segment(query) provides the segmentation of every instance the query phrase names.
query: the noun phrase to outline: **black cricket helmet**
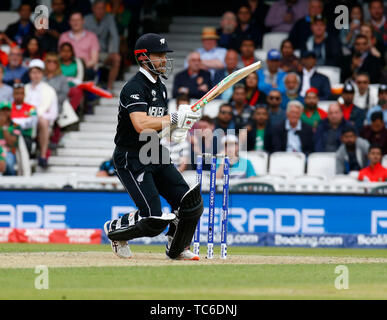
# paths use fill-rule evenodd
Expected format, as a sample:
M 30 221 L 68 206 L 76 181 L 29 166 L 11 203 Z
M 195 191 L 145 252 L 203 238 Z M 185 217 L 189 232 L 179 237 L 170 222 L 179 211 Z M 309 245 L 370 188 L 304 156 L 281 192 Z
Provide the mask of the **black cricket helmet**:
M 148 33 L 143 35 L 136 41 L 134 53 L 135 54 L 136 62 L 141 66 L 146 65 L 151 72 L 164 78 L 167 79 L 168 74 L 172 71 L 173 67 L 172 63 L 173 59 L 166 57 L 166 63 L 164 67 L 159 67 L 157 70 L 152 62 L 158 61 L 160 60 L 151 60 L 149 54 L 152 53 L 165 53 L 174 52 L 168 46 L 165 38 L 157 34 L 153 33 Z

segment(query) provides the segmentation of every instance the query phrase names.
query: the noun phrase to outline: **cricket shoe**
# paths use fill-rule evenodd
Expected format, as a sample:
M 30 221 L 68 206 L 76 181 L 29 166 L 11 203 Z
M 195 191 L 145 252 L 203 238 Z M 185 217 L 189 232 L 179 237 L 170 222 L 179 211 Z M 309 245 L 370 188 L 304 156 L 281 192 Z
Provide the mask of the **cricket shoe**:
M 184 249 L 184 250 L 178 257 L 173 259 L 168 256 L 166 257 L 172 260 L 186 260 L 197 261 L 200 259 L 199 256 L 190 251 L 190 247 L 189 246 Z M 169 236 L 168 237 L 167 251 L 168 251 L 170 246 L 173 239 L 173 237 Z
M 119 258 L 128 259 L 132 257 L 132 254 L 129 246 L 127 242 L 128 241 L 113 241 L 109 239 L 113 253 L 119 257 Z M 110 230 L 111 232 L 112 221 L 113 220 L 109 220 L 105 222 L 104 227 L 104 231 L 106 235 L 107 237 Z

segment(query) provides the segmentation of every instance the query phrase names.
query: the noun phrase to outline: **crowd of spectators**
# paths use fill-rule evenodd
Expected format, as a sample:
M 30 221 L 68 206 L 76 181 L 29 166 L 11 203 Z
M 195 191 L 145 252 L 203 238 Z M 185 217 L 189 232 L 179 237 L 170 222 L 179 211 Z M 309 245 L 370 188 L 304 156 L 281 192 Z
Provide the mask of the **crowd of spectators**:
M 387 72 L 386 65 L 387 23 L 383 1 L 377 0 L 347 2 L 350 14 L 348 28 L 337 28 L 334 23 L 334 8 L 322 0 L 277 0 L 270 6 L 259 0 L 252 0 L 241 4 L 235 11 L 223 12 L 218 28 L 205 27 L 201 33 L 202 47 L 190 53 L 188 61 L 188 68 L 180 72 L 174 79 L 174 97 L 183 93 L 194 99 L 201 97 L 201 88 L 210 87 L 237 69 L 256 62 L 255 50 L 262 48 L 264 36 L 269 32 L 285 32 L 289 35 L 281 44 L 280 48 L 271 48 L 266 54 L 263 67 L 217 97 L 224 100 L 214 121 L 214 129 L 235 129 L 237 133 L 242 129 L 247 129 L 246 145 L 248 150 L 265 151 L 269 153 L 279 151 L 302 152 L 307 156 L 313 152 L 337 152 L 337 174 L 347 174 L 352 171 L 360 171 L 370 163 L 374 166 L 371 154 L 381 152 L 381 156 L 386 155 L 387 143 Z M 317 71 L 320 66 L 340 67 L 341 74 L 339 91 L 333 86 L 327 76 Z M 319 102 L 329 101 L 329 107 L 325 111 L 319 108 Z M 361 181 L 367 175 L 362 170 Z
M 59 124 L 58 119 L 66 110 L 65 106 L 70 105 L 80 118 L 86 113 L 92 112 L 91 106 L 97 101 L 98 96 L 83 90 L 81 84 L 86 81 L 93 81 L 112 93 L 113 84 L 122 74 L 123 67 L 128 66 L 132 63 L 128 50 L 134 45 L 133 40 L 129 43 L 129 38 L 135 38 L 140 28 L 132 23 L 138 20 L 141 8 L 140 2 L 128 3 L 122 0 L 85 0 L 81 1 L 69 0 L 51 0 L 44 4 L 50 5 L 49 16 L 38 19 L 34 14 L 36 2 L 20 0 L 18 8 L 14 8 L 14 2 L 5 2 L 0 8 L 5 11 L 16 10 L 19 16 L 18 20 L 9 24 L 4 30 L 0 31 L 0 173 L 7 175 L 15 175 L 16 151 L 22 137 L 31 158 L 36 158 L 38 167 L 44 170 L 48 167 L 48 159 L 57 145 L 64 130 Z

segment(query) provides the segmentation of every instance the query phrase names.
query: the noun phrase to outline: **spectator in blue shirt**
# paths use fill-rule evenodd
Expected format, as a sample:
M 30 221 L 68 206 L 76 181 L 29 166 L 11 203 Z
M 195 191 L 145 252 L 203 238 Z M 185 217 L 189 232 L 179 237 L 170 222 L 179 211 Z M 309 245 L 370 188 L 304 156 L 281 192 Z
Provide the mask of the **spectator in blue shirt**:
M 22 66 L 23 57 L 21 49 L 19 47 L 15 46 L 15 47 L 11 48 L 9 56 L 9 62 L 7 66 L 5 68 L 4 73 L 3 82 L 11 86 L 13 86 L 14 82 L 17 81 L 16 82 L 20 81 L 24 83 L 29 81 L 24 81 L 26 76 L 28 80 L 27 72 L 27 68 Z
M 234 135 L 227 135 L 222 138 L 221 144 L 224 145 L 224 154 L 229 157 L 230 165 L 229 171 L 230 179 L 241 179 L 245 178 L 256 177 L 257 175 L 251 162 L 246 158 L 240 156 L 239 147 L 239 142 L 238 138 Z M 217 178 L 222 178 L 223 176 L 224 159 L 218 159 L 217 166 L 217 172 L 216 174 Z
M 277 49 L 273 49 L 268 52 L 267 59 L 267 68 L 258 70 L 258 74 L 259 80 L 258 86 L 259 90 L 267 94 L 273 89 L 278 89 L 282 93 L 286 91 L 285 87 L 284 80 L 286 73 L 280 69 L 281 57 L 280 53 Z
M 387 128 L 387 85 L 382 83 L 379 87 L 378 94 L 378 105 L 375 106 L 371 108 L 370 109 L 367 114 L 367 121 L 369 125 L 371 122 L 371 116 L 373 113 L 378 111 L 383 112 L 383 116 L 386 128 Z
M 20 19 L 14 23 L 10 24 L 5 31 L 5 33 L 8 37 L 10 39 L 15 42 L 19 45 L 21 45 L 25 37 L 32 36 L 35 30 L 33 23 L 29 20 L 32 12 L 32 7 L 29 3 L 24 3 L 20 5 L 18 12 Z

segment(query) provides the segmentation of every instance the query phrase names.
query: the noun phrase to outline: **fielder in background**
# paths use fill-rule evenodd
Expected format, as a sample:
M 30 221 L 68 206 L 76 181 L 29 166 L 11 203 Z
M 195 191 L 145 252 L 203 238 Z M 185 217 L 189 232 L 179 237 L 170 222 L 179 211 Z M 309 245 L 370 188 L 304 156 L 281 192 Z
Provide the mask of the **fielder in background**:
M 199 260 L 198 256 L 193 254 L 189 249 L 197 223 L 203 211 L 203 201 L 201 196 L 199 182 L 191 190 L 181 174 L 172 163 L 167 149 L 161 146 L 158 132 L 162 130 L 163 126 L 173 126 L 172 133 L 172 140 L 176 142 L 185 141 L 188 131 L 201 116 L 200 112 L 192 112 L 190 105 L 180 105 L 176 112 L 168 114 L 167 90 L 161 78 L 167 79 L 168 74 L 172 68 L 172 59 L 167 58 L 167 53 L 172 52 L 168 47 L 166 39 L 157 34 L 149 33 L 140 37 L 135 44 L 135 58 L 140 68 L 137 74 L 125 84 L 120 94 L 118 113 L 118 124 L 114 141 L 116 145 L 113 155 L 113 160 L 117 175 L 139 210 L 124 215 L 118 219 L 107 221 L 104 226 L 104 230 L 111 242 L 113 252 L 121 258 L 128 258 L 132 255 L 127 241 L 141 237 L 153 237 L 159 235 L 169 225 L 166 253 L 170 259 Z M 148 142 L 152 144 L 151 153 L 155 152 L 152 141 L 156 141 L 156 160 L 154 160 L 155 153 L 150 155 L 141 153 L 141 149 Z M 161 208 L 160 195 L 165 198 L 172 208 L 172 213 L 163 213 Z

